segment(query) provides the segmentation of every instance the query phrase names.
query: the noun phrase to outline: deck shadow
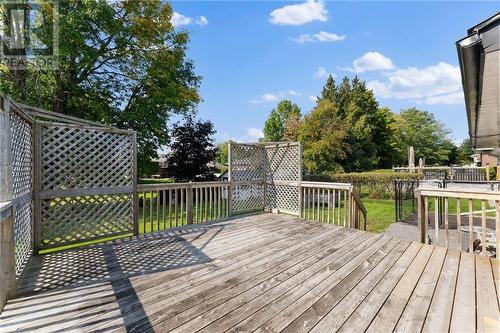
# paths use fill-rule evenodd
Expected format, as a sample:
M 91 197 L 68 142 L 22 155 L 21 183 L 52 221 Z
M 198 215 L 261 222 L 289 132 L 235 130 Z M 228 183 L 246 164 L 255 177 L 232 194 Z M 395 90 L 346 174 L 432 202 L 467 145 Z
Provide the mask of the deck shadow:
M 18 295 L 22 296 L 63 287 L 69 288 L 92 284 L 110 282 L 126 278 L 206 263 L 213 260 L 202 252 L 203 247 L 199 249 L 186 240 L 183 236 L 189 233 L 198 233 L 196 239 L 211 229 L 223 229 L 225 226 L 218 226 L 208 226 L 176 231 L 163 232 L 138 238 L 106 244 L 85 247 L 42 255 L 34 257 L 18 285 Z

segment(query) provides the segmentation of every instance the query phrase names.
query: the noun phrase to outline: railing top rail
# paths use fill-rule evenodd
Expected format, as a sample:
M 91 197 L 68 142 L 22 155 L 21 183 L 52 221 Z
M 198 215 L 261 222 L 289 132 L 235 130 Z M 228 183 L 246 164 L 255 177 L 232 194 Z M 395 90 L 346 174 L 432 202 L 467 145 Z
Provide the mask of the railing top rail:
M 348 190 L 352 190 L 352 185 L 349 183 L 344 183 L 324 182 L 315 182 L 303 181 L 299 183 L 304 187 L 325 188 L 335 189 Z
M 195 188 L 211 186 L 227 186 L 234 182 L 220 181 L 214 181 L 212 182 L 196 182 L 172 183 L 150 184 L 138 184 L 137 189 L 139 191 L 153 191 L 165 189 L 175 189 L 188 188 L 190 187 Z
M 352 193 L 352 195 L 354 199 L 358 205 L 359 208 L 362 212 L 366 219 L 366 216 L 367 212 L 357 191 L 353 190 Z
M 417 194 L 424 196 L 446 197 L 453 198 L 475 199 L 486 200 L 500 200 L 500 191 L 488 191 L 466 190 L 462 190 L 458 191 L 453 189 L 418 189 Z

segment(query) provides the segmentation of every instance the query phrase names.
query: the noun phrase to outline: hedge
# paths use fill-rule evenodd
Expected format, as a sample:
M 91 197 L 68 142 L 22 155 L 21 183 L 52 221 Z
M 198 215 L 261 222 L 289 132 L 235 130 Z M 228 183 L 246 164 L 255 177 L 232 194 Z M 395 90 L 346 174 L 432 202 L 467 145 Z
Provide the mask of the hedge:
M 320 175 L 307 175 L 304 180 L 315 181 L 338 182 L 347 183 L 351 183 L 362 197 L 367 197 L 371 199 L 394 199 L 394 180 L 401 179 L 419 179 L 419 175 L 414 173 L 376 172 L 364 172 L 362 173 L 335 173 Z

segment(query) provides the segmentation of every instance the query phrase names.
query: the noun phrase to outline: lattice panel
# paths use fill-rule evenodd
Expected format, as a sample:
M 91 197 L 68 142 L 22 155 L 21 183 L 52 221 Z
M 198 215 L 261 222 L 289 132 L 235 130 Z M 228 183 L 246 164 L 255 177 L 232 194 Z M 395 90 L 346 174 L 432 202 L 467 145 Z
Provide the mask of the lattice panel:
M 297 186 L 275 185 L 267 184 L 266 200 L 267 204 L 265 205 L 269 208 L 277 208 L 279 211 L 294 214 L 299 214 L 300 210 L 299 200 L 299 187 Z
M 33 142 L 32 125 L 17 114 L 17 111 L 11 111 L 10 114 L 11 136 L 11 144 L 13 175 L 12 173 L 13 185 L 13 196 L 16 198 L 28 192 L 32 192 L 33 164 Z
M 10 121 L 11 139 L 12 174 L 13 194 L 13 215 L 14 231 L 15 253 L 16 277 L 21 275 L 28 260 L 32 256 L 33 246 L 32 238 L 33 220 L 32 200 L 33 180 L 33 132 L 32 125 L 21 116 L 22 111 L 12 108 L 9 114 Z
M 116 195 L 101 195 L 58 198 L 47 200 L 43 200 L 41 205 L 43 225 L 42 225 L 41 248 L 46 248 L 85 241 L 98 238 L 131 232 L 133 231 L 133 198 L 132 194 L 120 194 Z
M 231 181 L 264 181 L 264 154 L 263 147 L 258 145 L 252 146 L 245 145 L 231 144 Z
M 129 186 L 133 185 L 133 147 L 132 136 L 114 133 L 99 129 L 64 126 L 44 125 L 42 132 L 42 191 L 58 189 Z
M 300 157 L 300 149 L 298 143 L 290 143 L 285 145 L 281 144 L 275 147 L 266 147 L 265 151 L 266 155 L 266 176 L 268 181 L 299 181 L 300 177 L 299 173 L 301 160 Z
M 32 221 L 33 217 L 32 212 L 32 204 L 30 200 L 29 202 L 23 205 L 24 206 L 15 207 L 13 211 L 14 221 L 14 230 L 15 252 L 16 272 L 16 276 L 20 276 L 26 264 L 32 253 L 33 248 L 32 245 Z
M 233 187 L 232 204 L 232 213 L 235 214 L 263 210 L 264 189 L 263 185 L 257 184 L 251 184 L 247 185 L 236 185 Z

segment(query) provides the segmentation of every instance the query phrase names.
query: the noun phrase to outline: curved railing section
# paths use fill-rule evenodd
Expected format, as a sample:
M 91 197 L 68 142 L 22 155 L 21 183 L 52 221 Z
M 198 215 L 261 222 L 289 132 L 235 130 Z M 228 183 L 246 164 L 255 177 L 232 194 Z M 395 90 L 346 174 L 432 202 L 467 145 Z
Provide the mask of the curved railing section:
M 353 228 L 366 230 L 367 218 L 366 220 L 367 212 L 358 194 L 351 184 L 345 183 L 315 182 L 300 182 L 301 204 L 300 217 L 306 219 Z

